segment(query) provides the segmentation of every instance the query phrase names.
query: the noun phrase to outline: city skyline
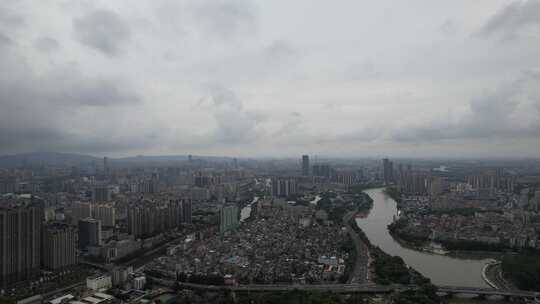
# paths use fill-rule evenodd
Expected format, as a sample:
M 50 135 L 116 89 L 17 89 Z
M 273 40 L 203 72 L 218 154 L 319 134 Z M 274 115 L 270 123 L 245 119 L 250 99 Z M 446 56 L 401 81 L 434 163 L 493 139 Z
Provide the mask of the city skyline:
M 387 1 L 370 4 L 346 2 L 340 4 L 243 0 L 219 1 L 187 1 L 161 1 L 135 5 L 119 2 L 101 1 L 45 4 L 34 1 L 7 1 L 0 5 L 0 67 L 7 72 L 0 79 L 0 155 L 38 151 L 58 151 L 111 156 L 187 154 L 284 157 L 306 153 L 347 157 L 355 156 L 450 157 L 534 157 L 540 144 L 539 95 L 538 23 L 540 12 L 538 1 L 454 1 L 450 7 L 416 1 L 400 4 Z
M 301 303 L 305 304 L 384 303 L 540 303 L 540 58 L 540 0 L 369 1 L 199 0 L 108 1 L 104 0 L 0 0 L 0 271 L 0 304 L 152 304 Z

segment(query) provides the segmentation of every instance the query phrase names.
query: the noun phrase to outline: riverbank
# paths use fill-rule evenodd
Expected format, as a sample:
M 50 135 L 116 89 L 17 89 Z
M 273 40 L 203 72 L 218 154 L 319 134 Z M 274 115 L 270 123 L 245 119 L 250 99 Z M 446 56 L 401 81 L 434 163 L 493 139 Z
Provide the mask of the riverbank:
M 519 289 L 513 283 L 508 281 L 504 276 L 502 268 L 502 262 L 496 260 L 486 264 L 482 272 L 482 276 L 486 283 L 495 289 L 508 290 L 515 290 Z
M 482 269 L 488 260 L 476 256 L 463 258 L 459 257 L 452 257 L 437 251 L 427 249 L 425 250 L 417 250 L 417 248 L 411 248 L 399 242 L 389 233 L 388 226 L 398 214 L 397 205 L 395 201 L 384 192 L 383 188 L 378 188 L 365 191 L 374 201 L 372 210 L 364 218 L 356 218 L 356 223 L 364 232 L 373 245 L 377 246 L 390 255 L 401 257 L 405 263 L 418 271 L 425 276 L 429 278 L 437 285 L 445 285 L 475 287 L 480 287 L 484 288 L 489 286 L 483 280 L 481 276 Z
M 458 258 L 475 259 L 479 260 L 492 259 L 499 259 L 505 254 L 510 254 L 506 253 L 493 251 L 460 250 L 449 250 L 445 248 L 442 244 L 440 248 L 433 246 L 427 245 L 428 241 L 422 242 L 412 242 L 405 240 L 398 235 L 389 231 L 389 233 L 395 241 L 404 247 L 409 249 L 418 251 L 430 254 Z

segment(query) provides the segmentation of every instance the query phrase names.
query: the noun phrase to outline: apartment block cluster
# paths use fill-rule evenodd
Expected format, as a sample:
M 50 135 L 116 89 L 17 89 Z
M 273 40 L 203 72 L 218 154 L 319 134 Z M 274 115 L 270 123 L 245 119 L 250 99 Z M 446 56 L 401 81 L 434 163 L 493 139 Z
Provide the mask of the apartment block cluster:
M 336 282 L 343 274 L 345 267 L 344 263 L 348 253 L 342 251 L 341 246 L 347 239 L 347 235 L 340 225 L 330 225 L 317 220 L 315 207 L 311 206 L 296 206 L 279 199 L 268 199 L 258 201 L 253 220 L 241 224 L 227 225 L 229 227 L 237 226 L 217 235 L 197 240 L 189 240 L 168 256 L 157 259 L 146 268 L 171 276 L 182 275 L 188 277 L 194 275 L 210 276 L 217 275 L 224 278 L 230 283 L 309 283 Z M 225 207 L 221 217 L 228 223 L 228 217 L 238 216 L 233 207 Z M 238 223 L 237 219 L 231 221 Z
M 145 250 L 149 250 L 181 235 L 187 230 L 193 230 L 193 220 L 209 216 L 203 211 L 196 217 L 192 214 L 205 205 L 220 206 L 225 202 L 235 203 L 250 196 L 249 192 L 253 183 L 253 173 L 239 168 L 238 163 L 206 162 L 193 159 L 175 166 L 138 166 L 113 164 L 105 157 L 101 165 L 97 163 L 75 166 L 38 166 L 31 164 L 9 169 L 0 169 L 0 290 L 26 281 L 39 285 L 40 279 L 48 272 L 63 274 L 78 271 L 80 263 L 115 263 Z M 231 220 L 222 230 L 234 229 L 238 224 Z M 212 221 L 202 221 L 196 225 L 212 224 Z
M 456 242 L 477 243 L 496 246 L 503 248 L 540 248 L 540 190 L 533 187 L 526 187 L 516 192 L 516 176 L 510 174 L 499 168 L 492 169 L 481 169 L 476 172 L 454 174 L 447 172 L 441 176 L 440 172 L 405 172 L 397 182 L 397 189 L 402 193 L 402 202 L 400 206 L 403 215 L 399 229 L 399 233 L 420 239 L 427 239 L 444 242 Z

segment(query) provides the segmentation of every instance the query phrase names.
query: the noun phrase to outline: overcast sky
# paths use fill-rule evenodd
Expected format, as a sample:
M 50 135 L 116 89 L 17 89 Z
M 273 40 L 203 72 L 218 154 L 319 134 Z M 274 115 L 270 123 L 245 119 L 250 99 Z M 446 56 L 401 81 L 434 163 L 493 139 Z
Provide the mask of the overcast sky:
M 234 156 L 296 156 L 302 153 L 342 157 L 385 156 L 412 156 L 469 157 L 495 156 L 538 157 L 540 145 L 540 1 L 476 0 L 431 1 L 423 0 L 393 1 L 251 0 L 53 1 L 1 0 L 0 8 L 0 154 L 39 151 L 72 152 L 116 156 L 130 155 L 195 154 Z

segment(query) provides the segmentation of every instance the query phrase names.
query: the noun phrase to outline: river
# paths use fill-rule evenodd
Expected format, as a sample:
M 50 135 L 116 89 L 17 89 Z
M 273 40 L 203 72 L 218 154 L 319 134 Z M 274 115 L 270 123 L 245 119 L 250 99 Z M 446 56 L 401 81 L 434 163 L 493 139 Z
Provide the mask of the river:
M 482 259 L 460 258 L 434 254 L 414 250 L 404 247 L 393 238 L 389 233 L 387 227 L 392 221 L 397 212 L 396 202 L 384 193 L 382 188 L 364 191 L 373 199 L 373 207 L 369 214 L 366 218 L 356 218 L 357 224 L 365 233 L 371 242 L 389 254 L 402 257 L 407 264 L 417 270 L 425 276 L 431 279 L 434 284 L 439 285 L 448 285 L 474 287 L 489 287 L 483 280 L 481 274 L 485 264 L 490 259 Z
M 241 209 L 240 218 L 240 222 L 244 222 L 246 220 L 251 216 L 252 206 L 255 203 L 259 200 L 259 197 L 254 197 L 251 203 L 247 204 L 246 206 Z

